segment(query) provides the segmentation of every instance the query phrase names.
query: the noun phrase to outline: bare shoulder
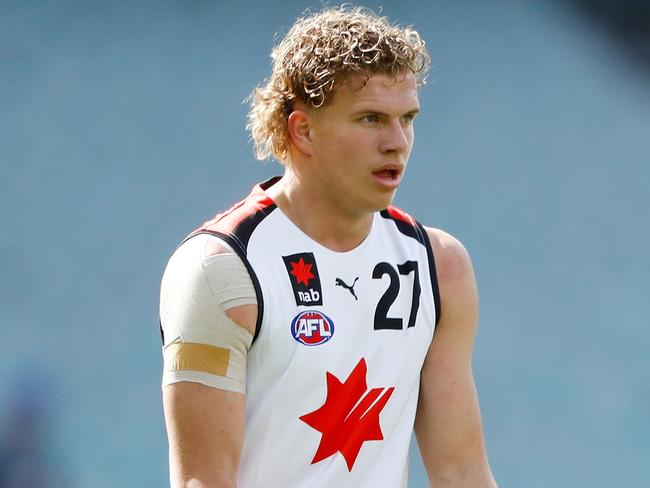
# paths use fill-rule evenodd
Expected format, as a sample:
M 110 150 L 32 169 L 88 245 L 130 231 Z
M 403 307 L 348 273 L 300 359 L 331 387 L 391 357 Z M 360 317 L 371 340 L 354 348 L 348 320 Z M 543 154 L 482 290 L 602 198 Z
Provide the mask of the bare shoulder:
M 461 342 L 470 345 L 473 339 L 478 319 L 478 295 L 475 277 L 471 259 L 465 247 L 457 238 L 446 232 L 435 228 L 425 227 L 432 247 L 435 261 L 441 305 L 440 319 L 436 331 L 436 337 L 439 343 L 444 343 L 448 340 Z
M 430 227 L 425 227 L 428 236 L 432 247 L 438 276 L 439 285 L 448 284 L 474 277 L 474 273 L 470 256 L 465 247 L 459 240 L 450 234 L 442 230 Z

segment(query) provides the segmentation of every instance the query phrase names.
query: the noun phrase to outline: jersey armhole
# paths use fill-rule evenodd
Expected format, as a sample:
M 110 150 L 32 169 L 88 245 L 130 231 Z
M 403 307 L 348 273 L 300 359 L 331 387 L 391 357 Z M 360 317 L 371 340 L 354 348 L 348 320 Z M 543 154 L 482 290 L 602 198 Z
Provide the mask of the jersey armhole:
M 230 234 L 204 229 L 191 234 L 184 242 L 197 235 L 206 234 L 212 235 L 222 240 L 235 251 L 244 264 L 250 276 L 256 295 L 258 311 L 257 312 L 257 318 L 251 346 L 254 344 L 256 339 L 259 334 L 263 318 L 264 304 L 260 284 L 255 272 L 247 258 L 245 251 L 235 237 Z
M 435 324 L 437 327 L 441 313 L 441 305 L 439 287 L 435 262 L 433 251 L 429 236 L 423 226 L 417 221 L 417 226 L 422 236 L 422 240 L 427 252 L 429 270 L 432 287 L 435 310 Z

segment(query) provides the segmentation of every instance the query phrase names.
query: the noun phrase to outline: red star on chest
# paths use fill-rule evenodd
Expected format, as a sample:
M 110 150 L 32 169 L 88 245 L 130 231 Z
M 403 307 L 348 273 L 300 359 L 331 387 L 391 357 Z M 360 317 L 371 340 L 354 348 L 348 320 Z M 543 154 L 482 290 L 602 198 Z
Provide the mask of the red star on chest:
M 313 264 L 306 264 L 301 256 L 298 262 L 291 262 L 292 269 L 291 273 L 296 279 L 298 284 L 303 283 L 307 286 L 309 285 L 309 280 L 316 277 L 312 272 Z
M 318 409 L 299 418 L 322 434 L 321 440 L 311 465 L 331 456 L 337 452 L 341 453 L 345 459 L 349 471 L 351 471 L 364 441 L 383 440 L 383 435 L 379 421 L 379 415 L 392 395 L 395 387 L 385 388 L 381 387 L 368 390 L 366 380 L 367 366 L 364 357 L 357 364 L 343 384 L 330 372 L 326 372 L 327 392 L 325 403 Z

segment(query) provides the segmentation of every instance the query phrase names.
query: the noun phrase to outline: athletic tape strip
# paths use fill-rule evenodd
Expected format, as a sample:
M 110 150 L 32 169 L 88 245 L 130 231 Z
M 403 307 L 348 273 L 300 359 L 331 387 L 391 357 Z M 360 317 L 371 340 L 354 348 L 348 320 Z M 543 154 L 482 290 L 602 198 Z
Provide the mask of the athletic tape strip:
M 230 349 L 203 344 L 195 343 L 174 343 L 164 347 L 164 353 L 165 369 L 169 371 L 183 371 L 185 370 L 203 372 L 220 376 L 227 376 L 231 353 Z

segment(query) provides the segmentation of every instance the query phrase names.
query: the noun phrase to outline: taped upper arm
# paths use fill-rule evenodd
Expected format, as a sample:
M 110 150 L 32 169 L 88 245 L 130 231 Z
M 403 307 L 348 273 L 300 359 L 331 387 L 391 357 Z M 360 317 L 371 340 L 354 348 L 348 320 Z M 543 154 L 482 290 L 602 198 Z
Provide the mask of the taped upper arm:
M 213 236 L 201 235 L 192 238 L 179 247 L 169 261 L 162 280 L 161 288 L 160 317 L 164 340 L 163 348 L 164 362 L 163 385 L 183 381 L 190 381 L 225 390 L 245 393 L 246 355 L 252 341 L 257 312 L 255 292 L 249 275 L 241 259 L 221 241 Z

